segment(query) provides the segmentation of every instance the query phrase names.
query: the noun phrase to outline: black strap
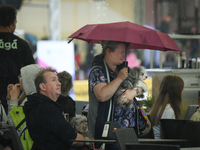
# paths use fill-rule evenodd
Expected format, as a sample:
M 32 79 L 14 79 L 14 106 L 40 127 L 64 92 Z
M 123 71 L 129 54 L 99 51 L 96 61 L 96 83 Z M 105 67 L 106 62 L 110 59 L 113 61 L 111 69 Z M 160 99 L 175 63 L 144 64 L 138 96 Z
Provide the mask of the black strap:
M 16 130 L 18 130 L 21 125 L 26 121 L 25 118 L 16 126 Z
M 1 103 L 1 113 L 0 115 L 1 119 L 1 123 L 3 120 L 3 108 L 2 107 L 3 107 Z

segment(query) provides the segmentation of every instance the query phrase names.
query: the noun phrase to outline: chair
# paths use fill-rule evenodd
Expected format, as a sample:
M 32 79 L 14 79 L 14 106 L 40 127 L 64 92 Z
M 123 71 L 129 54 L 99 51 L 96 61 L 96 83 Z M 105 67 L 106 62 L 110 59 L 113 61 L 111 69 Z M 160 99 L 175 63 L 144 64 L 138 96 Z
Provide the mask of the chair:
M 14 126 L 8 125 L 3 125 L 1 126 L 0 127 L 1 129 L 2 139 L 8 139 L 12 141 L 12 144 L 14 148 L 13 150 L 23 150 L 20 139 Z
M 160 119 L 162 132 L 163 134 L 163 138 L 166 139 L 181 139 L 182 132 L 185 125 L 188 120 L 184 120 L 172 119 Z
M 117 129 L 113 131 L 115 139 L 116 139 L 116 143 L 119 150 L 127 150 L 125 144 L 126 143 L 139 143 L 138 140 L 137 136 L 134 129 L 132 128 L 120 128 L 118 129 Z
M 185 126 L 183 130 L 181 138 L 183 139 L 187 139 L 187 142 L 182 143 L 181 146 L 182 147 L 200 147 L 200 121 L 188 121 L 185 125 Z
M 12 141 L 12 145 L 13 143 L 14 150 L 23 150 L 20 139 L 14 126 L 9 126 L 11 125 L 7 126 L 9 130 L 10 138 Z
M 190 120 L 190 119 L 192 116 L 196 111 L 199 107 L 199 105 L 189 105 L 185 114 L 184 119 L 186 120 Z
M 76 106 L 76 110 L 75 114 L 78 115 L 82 115 L 82 113 L 84 106 L 85 106 L 90 103 L 88 102 L 90 101 L 81 101 L 75 100 Z
M 146 144 L 134 143 L 126 143 L 125 146 L 126 144 L 126 149 L 129 150 L 180 150 L 180 146 L 178 145 L 174 145 L 158 144 L 148 144 L 144 143 Z

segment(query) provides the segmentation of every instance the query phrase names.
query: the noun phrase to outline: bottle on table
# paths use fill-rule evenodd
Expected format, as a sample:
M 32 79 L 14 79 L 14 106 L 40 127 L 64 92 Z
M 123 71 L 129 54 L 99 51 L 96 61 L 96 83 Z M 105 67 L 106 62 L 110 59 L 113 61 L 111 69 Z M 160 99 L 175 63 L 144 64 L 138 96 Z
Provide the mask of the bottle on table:
M 187 68 L 187 63 L 186 59 L 185 52 L 182 52 L 182 62 L 181 64 L 182 68 L 185 68 L 183 69 Z

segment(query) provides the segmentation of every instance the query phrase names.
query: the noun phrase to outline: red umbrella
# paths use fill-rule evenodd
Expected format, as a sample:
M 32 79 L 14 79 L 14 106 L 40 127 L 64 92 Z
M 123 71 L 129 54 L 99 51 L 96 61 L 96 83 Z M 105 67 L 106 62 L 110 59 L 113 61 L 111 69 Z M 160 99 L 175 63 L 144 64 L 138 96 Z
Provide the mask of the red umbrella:
M 163 51 L 167 51 L 171 50 L 176 51 L 181 51 L 179 48 L 171 38 L 166 34 L 146 27 L 130 22 L 115 22 L 117 23 L 96 24 L 90 24 L 83 27 L 71 35 L 69 38 L 73 38 L 68 42 L 71 42 L 74 38 L 83 40 L 89 43 L 101 43 L 102 40 L 117 41 L 127 42 L 130 43 L 128 49 L 150 49 Z

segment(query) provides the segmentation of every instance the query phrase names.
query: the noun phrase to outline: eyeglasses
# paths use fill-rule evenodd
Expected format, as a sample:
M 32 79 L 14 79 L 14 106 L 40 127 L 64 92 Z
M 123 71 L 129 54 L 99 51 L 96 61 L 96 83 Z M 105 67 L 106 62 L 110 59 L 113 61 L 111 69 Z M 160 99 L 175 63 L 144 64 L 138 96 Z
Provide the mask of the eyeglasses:
M 18 77 L 18 79 L 21 79 L 22 78 L 21 73 Z

